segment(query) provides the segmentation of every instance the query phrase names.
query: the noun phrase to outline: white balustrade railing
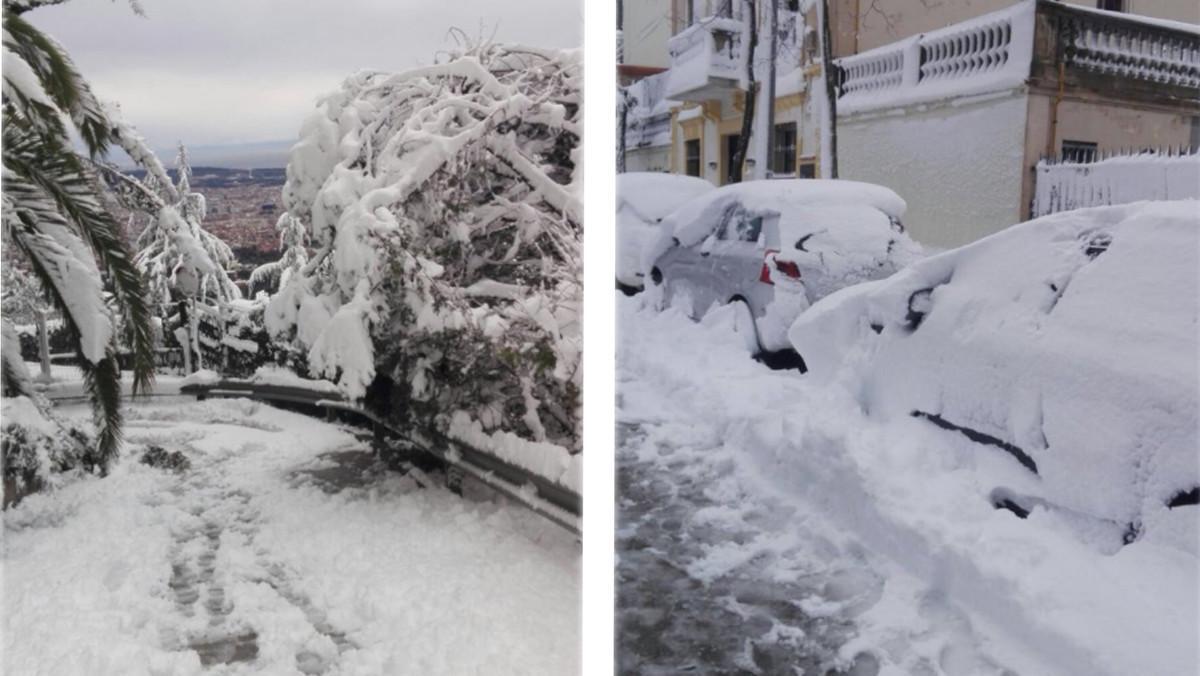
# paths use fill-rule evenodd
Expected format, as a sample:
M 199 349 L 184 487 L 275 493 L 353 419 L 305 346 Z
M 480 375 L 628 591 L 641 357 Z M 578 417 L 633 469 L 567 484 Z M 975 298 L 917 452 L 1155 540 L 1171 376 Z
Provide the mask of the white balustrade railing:
M 851 112 L 865 109 L 909 104 L 947 96 L 970 94 L 997 90 L 1018 84 L 1027 77 L 1032 53 L 1034 3 L 1021 1 L 1011 7 L 928 33 L 919 35 L 839 60 L 842 73 L 840 111 Z
M 1200 35 L 1183 30 L 1167 29 L 1161 26 L 1084 12 L 1063 15 L 1064 56 L 1068 64 L 1099 73 L 1191 88 L 1200 88 Z
M 927 36 L 920 42 L 920 63 L 919 70 L 920 80 L 931 80 L 970 77 L 1003 68 L 1009 57 L 1009 48 L 1012 43 L 1012 27 L 1011 16 L 1003 16 L 937 37 Z

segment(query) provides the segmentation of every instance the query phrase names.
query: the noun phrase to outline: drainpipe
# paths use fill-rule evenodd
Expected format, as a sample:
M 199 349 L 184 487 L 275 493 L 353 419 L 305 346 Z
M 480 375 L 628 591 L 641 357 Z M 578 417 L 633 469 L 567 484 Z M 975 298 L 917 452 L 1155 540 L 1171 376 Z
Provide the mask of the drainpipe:
M 1056 144 L 1058 117 L 1059 108 L 1064 96 L 1064 74 L 1065 66 L 1063 62 L 1059 60 L 1057 71 L 1057 89 L 1056 94 L 1052 102 L 1050 119 L 1046 143 L 1045 154 L 1049 157 L 1056 156 Z
M 1059 108 L 1064 96 L 1065 62 L 1063 45 L 1067 38 L 1064 34 L 1062 21 L 1055 21 L 1055 36 L 1056 40 L 1055 49 L 1055 60 L 1057 68 L 1057 80 L 1056 93 L 1051 106 L 1048 136 L 1046 140 L 1045 153 L 1049 158 L 1056 155 L 1056 144 L 1058 117 Z

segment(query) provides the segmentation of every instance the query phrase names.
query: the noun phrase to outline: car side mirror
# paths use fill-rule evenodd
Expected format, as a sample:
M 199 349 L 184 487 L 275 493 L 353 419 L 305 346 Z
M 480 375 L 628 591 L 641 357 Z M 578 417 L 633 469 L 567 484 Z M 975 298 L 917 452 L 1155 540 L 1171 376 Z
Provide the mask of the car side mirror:
M 703 242 L 700 248 L 700 252 L 701 256 L 709 256 L 711 253 L 716 240 L 716 234 L 710 234 Z

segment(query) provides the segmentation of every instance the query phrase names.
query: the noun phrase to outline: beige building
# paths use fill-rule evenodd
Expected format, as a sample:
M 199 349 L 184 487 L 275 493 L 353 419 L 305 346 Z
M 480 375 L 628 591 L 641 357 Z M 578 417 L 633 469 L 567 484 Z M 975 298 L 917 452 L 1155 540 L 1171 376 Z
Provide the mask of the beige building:
M 1101 0 L 1098 4 L 1118 11 L 1097 11 L 1096 2 L 1036 0 L 947 0 L 934 6 L 921 0 L 830 0 L 832 47 L 842 71 L 838 110 L 838 160 L 840 177 L 889 185 L 909 201 L 908 223 L 917 239 L 938 246 L 957 246 L 1027 218 L 1034 191 L 1034 166 L 1042 156 L 1064 155 L 1081 161 L 1122 149 L 1199 145 L 1200 129 L 1200 7 L 1192 0 Z M 669 171 L 701 176 L 719 185 L 725 181 L 745 106 L 747 14 L 741 4 L 704 0 L 673 0 L 670 10 L 674 36 L 667 43 L 671 66 L 662 77 L 664 94 L 671 102 Z M 772 148 L 762 132 L 753 135 L 744 178 L 822 175 L 820 137 L 823 94 L 814 4 L 781 1 Z M 757 80 L 766 81 L 765 58 L 770 44 L 763 38 L 755 52 Z M 768 1 L 760 0 L 756 19 L 760 36 L 770 35 Z M 765 105 L 759 105 L 754 128 L 766 130 Z

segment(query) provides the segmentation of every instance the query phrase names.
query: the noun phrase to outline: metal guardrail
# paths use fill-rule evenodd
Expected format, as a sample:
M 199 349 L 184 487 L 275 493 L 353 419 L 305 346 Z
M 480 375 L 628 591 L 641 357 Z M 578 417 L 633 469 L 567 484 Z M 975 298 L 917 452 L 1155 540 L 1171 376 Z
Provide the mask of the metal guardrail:
M 211 398 L 247 398 L 268 403 L 278 403 L 324 412 L 328 418 L 339 412 L 355 417 L 369 425 L 376 439 L 382 442 L 387 435 L 401 440 L 451 466 L 456 467 L 553 522 L 577 535 L 581 534 L 582 497 L 570 489 L 460 441 L 432 431 L 411 431 L 399 430 L 367 409 L 347 401 L 338 392 L 320 391 L 299 387 L 265 384 L 233 379 L 223 379 L 212 383 L 183 385 L 179 394 L 194 396 L 200 400 Z

